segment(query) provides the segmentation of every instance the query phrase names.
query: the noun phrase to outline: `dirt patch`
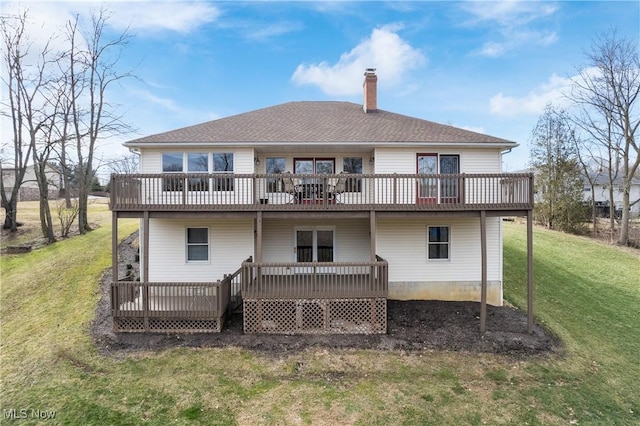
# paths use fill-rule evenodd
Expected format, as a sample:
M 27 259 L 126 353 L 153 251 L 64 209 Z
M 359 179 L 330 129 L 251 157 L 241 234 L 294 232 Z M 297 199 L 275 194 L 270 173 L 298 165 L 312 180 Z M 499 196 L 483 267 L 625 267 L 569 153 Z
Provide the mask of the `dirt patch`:
M 91 328 L 91 333 L 95 343 L 104 355 L 123 355 L 130 352 L 164 349 L 174 347 L 238 347 L 263 353 L 276 355 L 300 351 L 312 347 L 347 349 L 403 350 L 407 351 L 437 350 L 504 354 L 520 358 L 561 352 L 563 348 L 561 341 L 546 329 L 536 325 L 532 334 L 527 333 L 527 314 L 510 306 L 487 306 L 487 330 L 483 335 L 479 331 L 480 304 L 475 302 L 410 301 L 388 301 L 388 332 L 384 335 L 285 335 L 243 334 L 242 314 L 236 313 L 226 320 L 223 332 L 207 334 L 113 333 L 110 311 L 109 290 L 111 274 L 110 270 L 104 274 L 100 284 L 100 298 Z M 133 265 L 135 275 L 138 270 L 134 261 L 137 244 L 137 235 L 133 234 L 120 245 L 120 274 L 126 274 L 128 264 Z

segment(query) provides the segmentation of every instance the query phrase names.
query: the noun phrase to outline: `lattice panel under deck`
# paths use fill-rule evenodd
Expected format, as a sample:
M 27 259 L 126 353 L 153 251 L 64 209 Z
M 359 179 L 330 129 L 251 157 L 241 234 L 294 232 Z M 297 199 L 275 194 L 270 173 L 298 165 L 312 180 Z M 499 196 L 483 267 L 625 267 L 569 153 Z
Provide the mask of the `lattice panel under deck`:
M 141 318 L 130 318 L 125 317 L 121 318 L 114 318 L 113 321 L 114 327 L 114 331 L 119 332 L 144 332 L 144 320 Z
M 387 304 L 385 299 L 368 299 L 364 300 L 352 299 L 342 299 L 338 300 L 328 300 L 329 311 L 328 316 L 330 320 L 329 326 L 333 333 L 340 334 L 382 334 L 386 333 Z
M 160 318 L 149 318 L 148 322 L 149 328 L 145 330 L 143 318 L 114 318 L 114 331 L 121 332 L 148 332 L 171 333 L 203 333 L 220 332 L 223 324 L 223 318 L 213 319 L 182 319 Z
M 244 313 L 244 333 L 303 334 L 385 334 L 387 327 L 387 308 L 386 299 L 244 299 L 243 303 Z

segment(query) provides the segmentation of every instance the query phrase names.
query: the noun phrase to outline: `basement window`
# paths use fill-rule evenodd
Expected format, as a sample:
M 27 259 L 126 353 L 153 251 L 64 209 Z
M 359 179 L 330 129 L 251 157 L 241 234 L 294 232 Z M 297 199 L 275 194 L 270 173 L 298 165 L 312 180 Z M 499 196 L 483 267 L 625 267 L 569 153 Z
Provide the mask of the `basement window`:
M 449 226 L 428 226 L 428 260 L 448 260 L 450 257 L 450 230 Z
M 205 262 L 209 260 L 209 232 L 208 228 L 187 228 L 187 262 Z

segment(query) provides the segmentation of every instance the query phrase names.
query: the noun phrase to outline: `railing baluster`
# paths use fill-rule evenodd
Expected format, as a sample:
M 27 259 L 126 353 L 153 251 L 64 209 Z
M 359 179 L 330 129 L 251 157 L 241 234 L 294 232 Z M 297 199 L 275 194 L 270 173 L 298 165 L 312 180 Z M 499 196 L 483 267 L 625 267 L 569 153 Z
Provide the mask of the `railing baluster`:
M 293 194 L 283 192 L 284 188 L 278 185 L 277 175 L 263 174 L 242 175 L 225 173 L 205 174 L 170 173 L 149 175 L 145 174 L 111 175 L 112 191 L 109 205 L 114 210 L 210 210 L 242 210 L 249 209 L 272 210 L 276 204 L 278 210 L 308 211 L 359 209 L 407 209 L 442 210 L 469 209 L 476 205 L 510 209 L 534 205 L 530 189 L 531 174 L 451 174 L 446 176 L 429 174 L 387 174 L 299 175 L 300 179 L 321 184 L 323 191 L 318 190 L 315 194 L 303 192 L 295 202 L 290 201 Z M 334 197 L 327 191 L 329 179 L 346 179 L 345 191 Z M 427 203 L 435 198 L 437 204 Z M 274 183 L 269 186 L 270 179 Z

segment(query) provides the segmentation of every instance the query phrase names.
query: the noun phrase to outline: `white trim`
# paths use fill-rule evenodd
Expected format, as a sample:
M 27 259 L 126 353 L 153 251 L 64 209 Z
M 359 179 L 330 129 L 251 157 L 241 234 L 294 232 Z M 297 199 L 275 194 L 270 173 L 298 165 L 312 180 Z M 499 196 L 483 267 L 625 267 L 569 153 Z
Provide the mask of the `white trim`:
M 486 148 L 514 148 L 520 145 L 515 142 L 511 142 L 507 141 L 503 143 L 491 142 L 461 142 L 457 143 L 445 142 L 418 141 L 406 142 L 377 142 L 373 141 L 357 142 L 340 141 L 322 142 L 305 141 L 303 146 L 338 146 L 343 148 L 346 146 L 357 146 L 395 148 L 419 147 L 425 149 L 431 147 L 449 147 L 453 149 L 461 147 Z M 185 147 L 208 147 L 212 149 L 217 146 L 226 147 L 250 147 L 254 148 L 278 146 L 293 146 L 300 149 L 301 142 L 286 142 L 276 141 L 272 142 L 256 141 L 249 141 L 247 142 L 165 142 L 139 143 L 125 142 L 123 145 L 128 148 L 163 148 L 172 147 L 175 149 L 182 149 Z
M 447 224 L 442 224 L 432 225 L 426 224 L 426 258 L 427 262 L 450 262 L 452 259 L 452 229 L 451 225 Z M 430 246 L 429 237 L 429 228 L 436 227 L 440 228 L 444 227 L 448 228 L 448 243 L 447 241 L 448 249 L 448 257 L 443 259 L 438 258 L 434 259 L 429 258 L 429 244 Z M 434 243 L 437 244 L 443 244 L 441 243 Z
M 189 225 L 185 227 L 184 231 L 185 257 L 185 264 L 211 264 L 211 232 L 209 226 Z M 188 229 L 207 229 L 207 260 L 189 260 L 188 255 L 189 242 L 188 241 Z M 205 245 L 203 244 L 192 244 L 193 245 Z
M 333 262 L 336 262 L 337 257 L 336 236 L 336 226 L 316 225 L 302 225 L 293 227 L 293 262 L 297 262 L 297 231 L 312 231 L 312 261 L 316 262 L 318 258 L 317 250 L 318 248 L 317 231 L 331 231 L 333 238 L 332 244 L 333 254 Z

